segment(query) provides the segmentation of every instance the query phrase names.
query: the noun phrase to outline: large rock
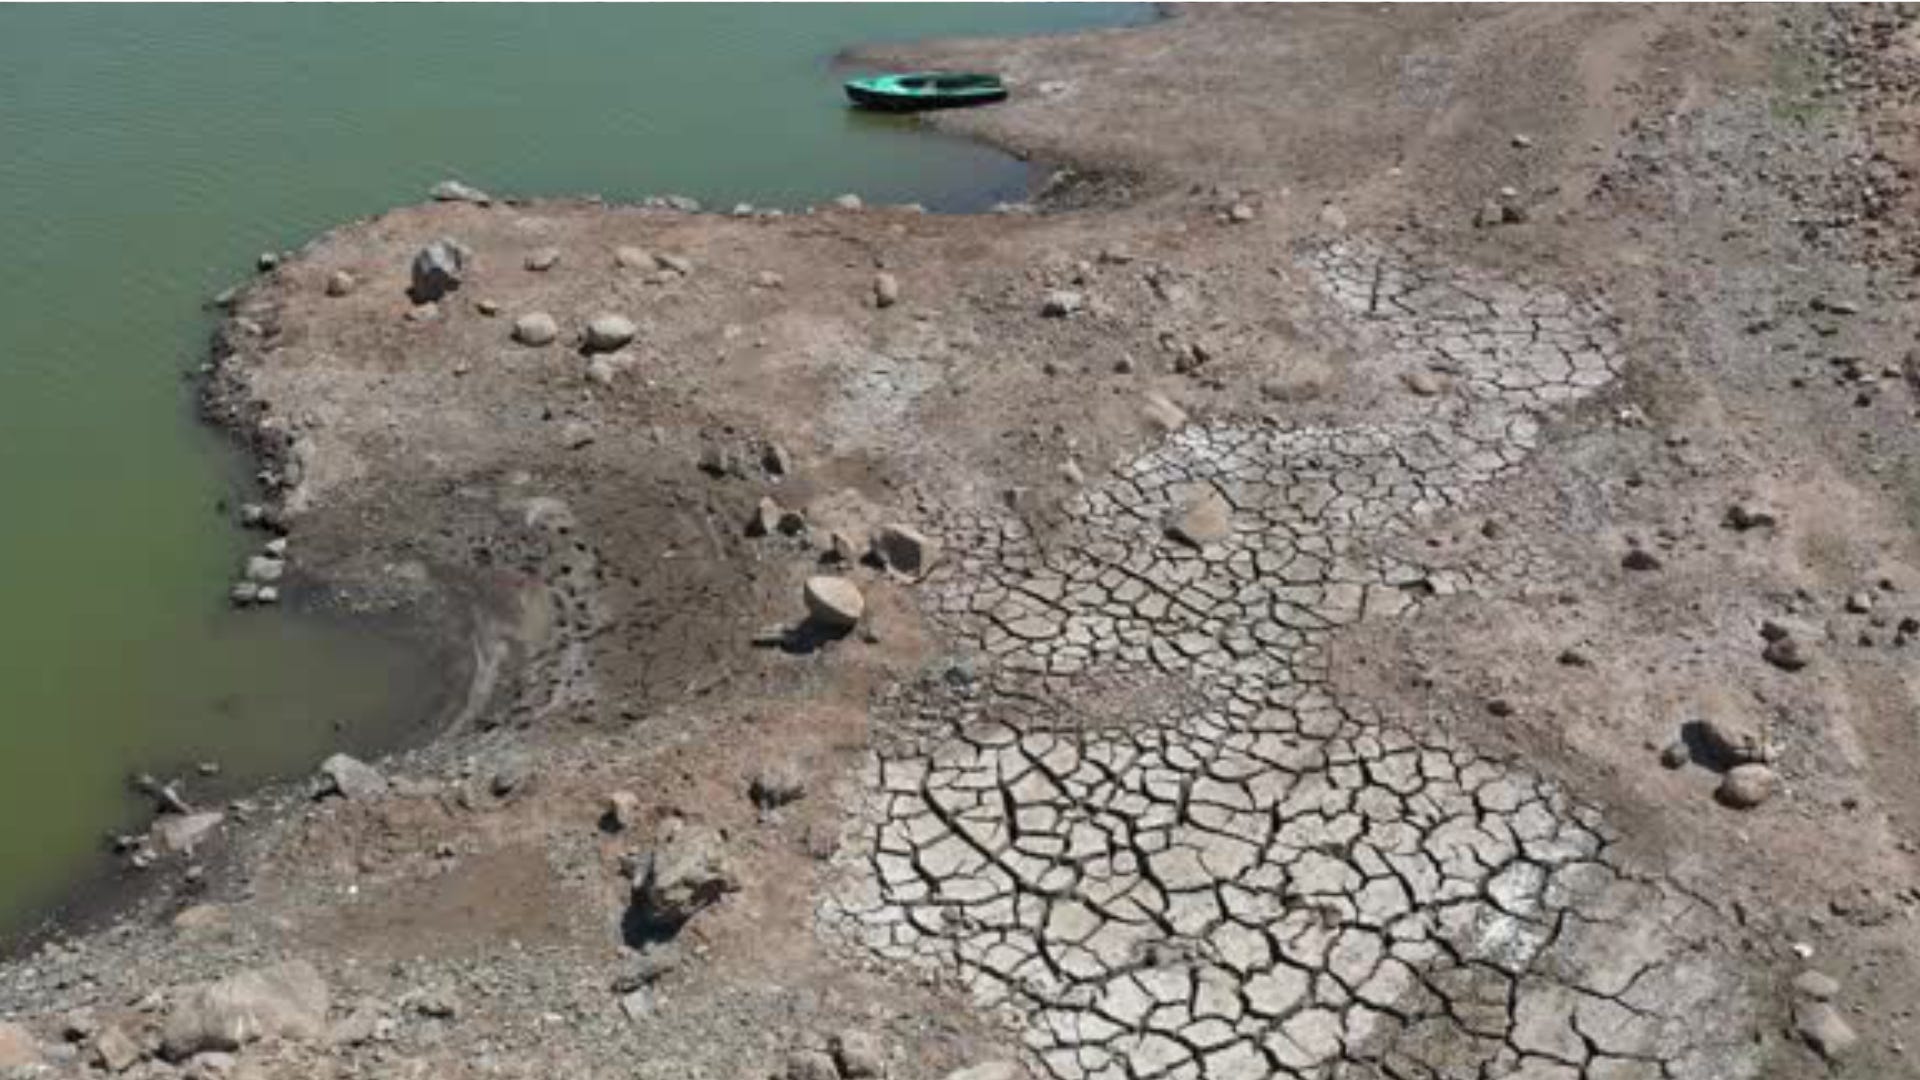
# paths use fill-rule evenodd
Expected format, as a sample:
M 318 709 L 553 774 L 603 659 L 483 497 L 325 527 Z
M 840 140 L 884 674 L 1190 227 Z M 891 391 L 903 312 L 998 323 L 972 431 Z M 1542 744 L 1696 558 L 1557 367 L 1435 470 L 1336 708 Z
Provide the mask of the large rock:
M 809 578 L 805 583 L 803 597 L 809 618 L 814 622 L 829 630 L 849 630 L 857 625 L 864 613 L 865 601 L 857 585 L 849 579 L 833 576 L 821 575 Z
M 391 787 L 383 775 L 371 766 L 343 753 L 336 753 L 323 761 L 317 770 L 321 779 L 322 794 L 338 794 L 350 800 L 372 799 L 386 795 Z
M 551 343 L 557 339 L 559 331 L 557 323 L 553 316 L 545 312 L 537 311 L 521 315 L 515 320 L 512 331 L 512 340 L 530 347 L 541 347 Z
M 164 816 L 155 822 L 151 831 L 157 846 L 164 852 L 190 855 L 197 846 L 220 827 L 225 815 L 217 811 L 201 811 L 182 815 Z
M 306 961 L 293 961 L 269 967 L 244 971 L 195 989 L 178 1002 L 165 1022 L 162 1052 L 176 1062 L 205 1051 L 231 1052 L 263 1038 L 306 1040 L 319 1038 L 325 1029 L 329 1000 L 328 988 L 315 968 Z
M 896 523 L 883 525 L 874 535 L 871 542 L 873 552 L 888 569 L 907 576 L 916 578 L 926 573 L 938 559 L 941 550 L 938 542 L 910 526 Z
M 412 262 L 410 297 L 417 303 L 435 302 L 461 286 L 471 261 L 471 252 L 458 241 L 443 237 L 428 244 L 417 253 Z
M 596 316 L 587 325 L 585 347 L 592 352 L 614 352 L 634 340 L 637 330 L 632 321 L 620 315 L 608 313 Z
M 27 1029 L 16 1023 L 0 1021 L 0 1070 L 25 1069 L 42 1064 L 43 1057 L 36 1041 Z
M 674 929 L 739 886 L 718 831 L 704 826 L 683 824 L 643 859 L 632 881 L 632 901 L 647 922 Z
M 1177 508 L 1168 520 L 1166 528 L 1169 536 L 1196 549 L 1201 549 L 1226 540 L 1232 533 L 1230 503 L 1216 490 L 1209 489 L 1189 499 Z

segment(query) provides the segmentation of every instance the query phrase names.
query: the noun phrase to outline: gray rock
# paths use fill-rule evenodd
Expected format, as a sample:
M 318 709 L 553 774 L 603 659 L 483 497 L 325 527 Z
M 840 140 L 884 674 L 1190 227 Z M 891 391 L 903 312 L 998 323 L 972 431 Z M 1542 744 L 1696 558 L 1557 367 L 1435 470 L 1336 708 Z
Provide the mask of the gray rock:
M 749 786 L 749 798 L 761 810 L 771 810 L 800 800 L 806 794 L 806 777 L 792 761 L 783 760 L 761 768 L 753 777 Z
M 876 274 L 873 283 L 874 300 L 877 307 L 886 308 L 893 306 L 900 298 L 900 286 L 896 277 L 890 273 L 883 272 Z
M 257 269 L 262 272 L 269 272 L 275 269 L 280 265 L 281 257 L 277 252 L 264 252 L 257 256 L 256 263 Z
M 783 1080 L 839 1080 L 836 1064 L 830 1054 L 817 1050 L 799 1050 L 788 1055 L 782 1071 Z
M 759 288 L 773 290 L 784 288 L 784 277 L 775 271 L 760 271 L 755 275 L 754 285 Z
M 246 579 L 257 584 L 267 584 L 279 581 L 284 576 L 285 564 L 284 560 L 263 555 L 250 557 L 247 561 L 244 572 Z
M 591 425 L 581 420 L 570 420 L 563 424 L 561 430 L 561 440 L 568 449 L 579 450 L 595 442 L 596 436 Z
M 514 341 L 530 347 L 538 347 L 548 345 L 557 339 L 559 330 L 556 320 L 547 312 L 535 311 L 519 316 L 514 322 L 511 334 Z
M 416 254 L 411 265 L 411 298 L 418 304 L 436 302 L 461 286 L 472 260 L 471 251 L 455 240 L 443 237 L 428 244 Z
M 708 827 L 682 824 L 669 838 L 645 856 L 632 881 L 633 902 L 647 920 L 675 928 L 740 887 L 719 832 Z
M 1169 536 L 1198 550 L 1225 540 L 1232 534 L 1230 504 L 1217 490 L 1209 489 L 1193 497 L 1180 506 L 1168 520 L 1166 530 Z
M 864 202 L 858 194 L 846 193 L 834 198 L 833 204 L 836 208 L 846 211 L 858 211 L 864 208 Z
M 943 1080 L 1020 1080 L 1024 1073 L 1014 1061 L 989 1061 L 952 1071 Z
M 537 249 L 527 255 L 524 264 L 525 269 L 532 272 L 544 272 L 552 268 L 559 263 L 562 255 L 560 248 L 550 246 Z
M 1715 795 L 1720 803 L 1734 809 L 1750 809 L 1758 806 L 1770 799 L 1777 789 L 1778 775 L 1771 767 L 1761 764 L 1747 764 L 1734 767 L 1726 773 Z
M 606 313 L 594 317 L 587 325 L 585 344 L 590 352 L 614 352 L 630 343 L 636 335 L 637 329 L 632 321 L 621 315 Z
M 1163 433 L 1169 434 L 1179 430 L 1187 424 L 1189 417 L 1185 410 L 1164 396 L 1156 392 L 1150 392 L 1143 396 L 1142 416 L 1150 426 Z
M 1436 396 L 1444 391 L 1445 385 L 1439 376 L 1427 370 L 1416 370 L 1404 374 L 1402 380 L 1407 389 L 1417 396 L 1426 397 Z
M 1866 614 L 1872 612 L 1874 604 L 1872 595 L 1864 591 L 1857 591 L 1849 595 L 1845 603 L 1845 608 L 1849 613 L 1858 614 Z
M 617 268 L 633 270 L 654 268 L 654 261 L 652 255 L 644 249 L 631 246 L 620 246 L 615 249 L 614 257 Z
M 1085 308 L 1085 298 L 1083 294 L 1068 290 L 1054 290 L 1047 293 L 1041 303 L 1041 314 L 1045 317 L 1064 318 L 1081 311 Z
M 841 577 L 820 575 L 809 578 L 804 585 L 803 598 L 810 620 L 830 630 L 849 630 L 858 624 L 864 613 L 865 600 L 858 586 L 851 580 Z
M 695 268 L 693 261 L 685 256 L 666 253 L 655 253 L 654 258 L 654 263 L 657 268 L 684 277 L 690 276 Z
M 1662 766 L 1668 769 L 1679 769 L 1688 764 L 1691 759 L 1691 753 L 1688 746 L 1684 741 L 1676 740 L 1662 749 L 1659 759 Z
M 1724 718 L 1708 718 L 1697 722 L 1696 731 L 1703 746 L 1711 756 L 1714 764 L 1728 768 L 1745 764 L 1765 763 L 1771 759 L 1769 747 L 1759 731 L 1742 722 Z
M 224 814 L 216 811 L 202 811 L 187 814 L 162 816 L 154 824 L 151 831 L 156 844 L 163 852 L 190 855 L 197 846 L 219 828 L 224 821 Z
M 1804 1041 L 1827 1061 L 1836 1061 L 1847 1055 L 1857 1043 L 1857 1037 L 1840 1013 L 1832 1004 L 1822 1001 L 1806 1001 L 1797 1004 L 1794 1009 L 1795 1029 Z
M 175 1062 L 206 1051 L 236 1051 L 245 1045 L 266 1038 L 305 1040 L 317 1039 L 324 1033 L 329 999 L 327 987 L 314 966 L 304 961 L 292 961 L 264 968 L 248 970 L 200 987 L 184 996 L 174 1007 L 164 1025 L 163 1053 Z
M 1771 527 L 1777 524 L 1777 514 L 1766 508 L 1749 502 L 1737 502 L 1730 506 L 1725 516 L 1725 525 L 1737 531 L 1745 531 L 1756 528 Z
M 596 356 L 587 362 L 585 370 L 587 381 L 604 388 L 610 388 L 614 382 L 619 369 L 614 361 L 604 356 Z
M 126 1071 L 145 1056 L 140 1046 L 117 1025 L 109 1025 L 92 1040 L 92 1048 L 96 1061 L 109 1072 L 118 1073 Z
M 260 590 L 260 586 L 250 581 L 241 581 L 235 583 L 229 590 L 229 600 L 235 607 L 244 607 L 257 602 Z
M 1649 550 L 1639 547 L 1633 547 L 1628 550 L 1622 558 L 1621 563 L 1623 568 L 1632 571 L 1643 572 L 1659 570 L 1662 566 L 1661 560 Z
M 1799 671 L 1808 665 L 1809 658 L 1797 639 L 1789 634 L 1784 634 L 1767 642 L 1762 652 L 1763 659 L 1777 668 L 1791 672 Z
M 838 1033 L 831 1041 L 830 1049 L 841 1078 L 845 1080 L 869 1080 L 883 1076 L 885 1072 L 885 1060 L 877 1041 L 865 1032 L 850 1030 Z
M 1808 970 L 1803 972 L 1793 980 L 1792 987 L 1797 996 L 1815 1001 L 1830 1001 L 1838 996 L 1841 988 L 1839 982 L 1832 977 L 1816 970 Z
M 390 784 L 378 770 L 344 753 L 336 753 L 323 761 L 318 770 L 323 794 L 337 794 L 350 800 L 361 800 L 382 797 L 390 792 Z
M 353 292 L 357 286 L 357 282 L 352 274 L 344 270 L 338 270 L 329 275 L 324 290 L 327 296 L 337 298 L 346 296 Z
M 645 987 L 638 987 L 624 994 L 620 999 L 620 1009 L 629 1022 L 637 1023 L 652 1015 L 655 1010 L 654 997 L 653 993 Z
M 1232 223 L 1240 224 L 1249 223 L 1255 219 L 1256 213 L 1253 207 L 1244 203 L 1236 203 L 1229 208 L 1227 216 Z
M 906 524 L 890 523 L 882 526 L 873 536 L 871 542 L 873 553 L 888 570 L 914 578 L 922 576 L 938 561 L 941 551 L 940 543 Z
M 429 195 L 434 201 L 449 202 L 467 202 L 482 205 L 489 205 L 493 200 L 486 192 L 456 179 L 448 179 L 435 184 L 430 190 Z
M 622 790 L 611 793 L 608 797 L 603 819 L 616 830 L 624 831 L 636 828 L 640 822 L 641 803 L 639 797 L 631 791 Z

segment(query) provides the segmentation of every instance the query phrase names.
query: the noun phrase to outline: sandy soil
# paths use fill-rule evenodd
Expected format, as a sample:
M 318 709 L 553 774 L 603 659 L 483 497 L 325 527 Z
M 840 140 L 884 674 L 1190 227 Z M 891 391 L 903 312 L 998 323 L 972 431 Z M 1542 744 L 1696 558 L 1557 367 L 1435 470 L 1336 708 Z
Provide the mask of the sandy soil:
M 843 204 L 777 214 L 543 200 L 423 204 L 332 231 L 243 292 L 219 340 L 208 410 L 259 451 L 287 549 L 284 603 L 430 611 L 473 644 L 475 694 L 439 743 L 381 765 L 386 791 L 267 794 L 185 856 L 162 858 L 151 901 L 110 929 L 49 944 L 0 976 L 0 1065 L 75 1074 L 844 1076 L 1058 1077 L 1920 1077 L 1915 650 L 1920 649 L 1913 105 L 1920 36 L 1898 9 L 1562 7 L 1190 8 L 1149 27 L 1032 40 L 935 43 L 864 60 L 998 68 L 1016 84 L 1010 104 L 937 120 L 1055 167 L 1033 205 L 973 218 Z M 330 993 L 319 1014 L 229 1052 L 158 1054 L 201 981 L 284 959 L 312 962 Z M 429 305 L 408 296 L 414 253 L 444 236 L 468 252 L 459 289 Z M 822 573 L 854 582 L 866 609 L 850 634 L 807 622 L 802 584 Z M 924 566 L 877 565 L 869 541 L 892 524 L 924 538 Z M 601 314 L 632 321 L 632 342 L 595 352 L 586 329 Z M 558 339 L 523 345 L 515 324 L 550 314 Z

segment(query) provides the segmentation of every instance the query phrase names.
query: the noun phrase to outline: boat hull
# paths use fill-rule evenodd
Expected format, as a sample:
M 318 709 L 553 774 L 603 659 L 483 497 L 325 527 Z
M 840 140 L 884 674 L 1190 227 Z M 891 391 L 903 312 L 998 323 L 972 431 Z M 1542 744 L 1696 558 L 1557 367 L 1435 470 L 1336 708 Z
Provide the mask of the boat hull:
M 969 107 L 1006 101 L 1008 94 L 1004 88 L 974 90 L 958 93 L 926 94 L 901 94 L 849 84 L 845 89 L 848 96 L 855 105 L 868 110 L 902 113 Z

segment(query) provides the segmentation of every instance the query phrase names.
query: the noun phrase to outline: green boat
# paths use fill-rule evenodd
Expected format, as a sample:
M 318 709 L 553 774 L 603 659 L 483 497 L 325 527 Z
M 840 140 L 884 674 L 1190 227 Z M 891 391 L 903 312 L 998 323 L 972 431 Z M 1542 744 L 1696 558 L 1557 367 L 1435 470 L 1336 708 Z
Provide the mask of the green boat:
M 845 83 L 845 91 L 855 104 L 863 108 L 896 112 L 906 112 L 980 105 L 1006 100 L 1008 90 L 997 75 L 973 73 L 922 72 L 888 74 L 853 79 Z

